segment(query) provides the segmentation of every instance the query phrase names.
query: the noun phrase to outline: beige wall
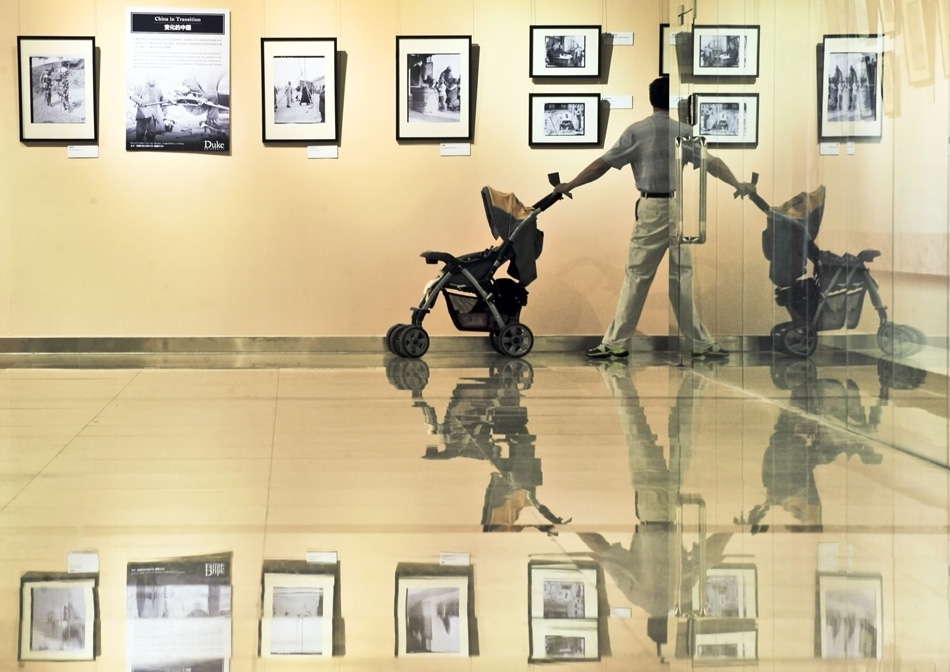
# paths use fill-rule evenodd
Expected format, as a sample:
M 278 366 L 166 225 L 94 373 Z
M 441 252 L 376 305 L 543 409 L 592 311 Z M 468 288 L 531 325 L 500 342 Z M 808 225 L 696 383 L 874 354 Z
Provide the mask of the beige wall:
M 0 248 L 0 333 L 7 336 L 230 335 L 376 335 L 404 317 L 433 271 L 416 257 L 423 248 L 468 252 L 490 244 L 477 190 L 485 184 L 516 192 L 529 202 L 546 191 L 545 173 L 556 169 L 571 176 L 598 154 L 595 150 L 530 150 L 527 145 L 527 93 L 537 90 L 575 90 L 634 95 L 635 109 L 611 113 L 607 144 L 628 124 L 647 113 L 647 84 L 656 72 L 657 23 L 669 14 L 666 0 L 202 0 L 167 5 L 229 7 L 232 12 L 233 152 L 230 157 L 125 153 L 123 132 L 125 64 L 124 2 L 112 0 L 6 0 L 0 3 L 0 155 Z M 741 177 L 759 170 L 765 195 L 776 202 L 823 182 L 830 191 L 822 244 L 836 252 L 880 245 L 886 255 L 874 265 L 898 317 L 919 323 L 935 336 L 947 333 L 946 76 L 939 30 L 925 36 L 934 71 L 922 83 L 911 85 L 901 53 L 910 31 L 898 24 L 885 92 L 893 112 L 881 143 L 860 144 L 855 157 L 817 157 L 814 49 L 823 34 L 859 30 L 863 21 L 854 0 L 709 0 L 700 3 L 699 21 L 762 25 L 762 73 L 755 85 L 692 88 L 759 91 L 761 97 L 760 148 L 719 152 Z M 547 245 L 525 320 L 538 333 L 597 333 L 609 320 L 622 274 L 635 194 L 628 174 L 613 173 L 543 217 Z M 67 161 L 62 147 L 26 147 L 17 141 L 15 35 L 20 34 L 94 34 L 101 51 L 100 160 Z M 264 147 L 260 139 L 259 37 L 334 34 L 348 56 L 341 159 L 307 162 L 303 148 Z M 481 50 L 476 135 L 472 158 L 440 158 L 434 145 L 396 145 L 393 130 L 393 36 L 414 33 L 471 33 Z M 750 205 L 733 202 L 728 188 L 713 190 L 713 239 L 699 254 L 700 294 L 705 316 L 718 334 L 763 333 L 783 315 L 774 307 L 758 240 L 764 219 Z M 527 26 L 533 23 L 601 23 L 607 31 L 635 31 L 635 46 L 614 48 L 608 85 L 533 85 L 527 75 Z M 647 334 L 667 332 L 666 270 L 660 272 L 641 327 Z M 441 308 L 431 322 L 433 333 L 453 333 Z M 929 25 L 936 24 L 936 0 L 924 3 Z

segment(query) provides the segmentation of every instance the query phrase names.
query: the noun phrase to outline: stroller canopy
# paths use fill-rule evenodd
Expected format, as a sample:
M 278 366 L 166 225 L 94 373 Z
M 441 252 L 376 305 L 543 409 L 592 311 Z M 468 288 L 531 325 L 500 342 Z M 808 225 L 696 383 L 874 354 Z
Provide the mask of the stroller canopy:
M 817 247 L 814 242 L 818 235 L 824 211 L 826 191 L 822 186 L 810 193 L 802 192 L 769 212 L 768 223 L 762 239 L 763 252 L 770 264 L 770 279 L 779 287 L 788 287 L 807 270 L 806 261 L 817 254 Z
M 518 225 L 530 217 L 532 210 L 524 205 L 514 194 L 499 191 L 486 185 L 481 192 L 487 218 L 493 237 L 510 243 L 512 251 L 508 274 L 526 286 L 537 277 L 536 260 L 541 254 L 543 242 L 543 233 L 536 228 L 536 218 L 532 218 L 519 230 Z

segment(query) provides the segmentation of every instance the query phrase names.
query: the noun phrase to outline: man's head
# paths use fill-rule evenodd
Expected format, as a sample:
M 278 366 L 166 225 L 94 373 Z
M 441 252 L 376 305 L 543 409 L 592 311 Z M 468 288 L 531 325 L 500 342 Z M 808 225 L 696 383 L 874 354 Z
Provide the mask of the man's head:
M 669 110 L 669 77 L 664 75 L 652 81 L 649 88 L 649 96 L 651 104 L 655 109 Z

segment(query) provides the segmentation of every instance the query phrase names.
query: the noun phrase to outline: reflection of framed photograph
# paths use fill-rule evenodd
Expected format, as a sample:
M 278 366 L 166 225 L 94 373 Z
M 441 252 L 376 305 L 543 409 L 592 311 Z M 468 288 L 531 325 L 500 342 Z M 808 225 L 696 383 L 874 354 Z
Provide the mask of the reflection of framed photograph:
M 667 23 L 661 23 L 659 30 L 659 75 L 671 75 L 673 65 L 676 61 L 676 50 L 675 46 L 671 41 L 671 26 Z
M 261 60 L 263 142 L 333 142 L 337 141 L 336 56 L 336 38 L 261 38 Z
M 20 635 L 19 661 L 66 661 L 93 660 L 95 656 L 96 607 L 94 578 L 66 578 L 51 580 L 35 580 L 24 578 L 21 587 Z
M 755 660 L 757 656 L 757 631 L 753 629 L 732 630 L 738 625 L 741 629 L 743 625 L 717 621 L 702 621 L 702 626 L 694 633 L 692 644 L 693 660 L 713 663 L 721 663 L 734 660 Z
M 708 146 L 713 147 L 744 146 L 749 148 L 758 145 L 759 94 L 746 94 L 728 93 L 726 94 L 695 94 L 693 106 L 694 134 L 706 137 Z
M 333 614 L 335 579 L 333 575 L 317 574 L 288 574 L 266 572 L 264 577 L 263 613 L 261 623 L 261 656 L 287 659 L 321 657 L 333 656 Z
M 534 25 L 530 27 L 530 78 L 568 77 L 597 78 L 601 77 L 600 48 L 602 37 L 602 26 L 584 25 L 566 26 Z
M 598 635 L 598 623 L 596 619 L 579 620 L 547 619 L 538 619 L 533 622 L 531 647 L 532 651 L 532 660 L 597 660 L 599 656 Z
M 906 47 L 904 51 L 910 82 L 918 84 L 930 81 L 933 76 L 933 53 L 929 47 L 929 33 L 923 0 L 902 0 L 901 12 L 903 19 L 903 30 Z
M 696 25 L 693 29 L 693 76 L 731 77 L 757 77 L 759 69 L 759 41 L 760 27 L 755 25 Z
M 470 139 L 472 123 L 471 36 L 403 36 L 396 38 L 397 86 L 397 111 L 396 130 L 397 140 L 464 141 Z
M 883 90 L 882 81 L 883 59 L 883 39 L 877 35 L 825 35 L 823 43 L 823 56 L 821 78 L 821 104 L 820 135 L 822 140 L 832 140 L 846 138 L 881 138 L 883 125 Z
M 880 575 L 865 575 L 821 573 L 818 577 L 818 627 L 820 635 L 817 655 L 824 659 L 878 659 L 882 657 L 883 643 L 883 614 L 882 579 Z
M 599 134 L 600 122 L 599 113 L 601 100 L 599 94 L 529 94 L 529 145 L 594 146 L 599 144 Z
M 469 656 L 469 607 L 468 602 L 469 580 L 467 576 L 440 576 L 436 577 L 398 577 L 397 582 L 397 652 L 399 656 Z
M 97 118 L 95 62 L 95 37 L 42 37 L 18 36 L 19 110 L 21 142 L 40 141 L 60 142 L 97 141 Z

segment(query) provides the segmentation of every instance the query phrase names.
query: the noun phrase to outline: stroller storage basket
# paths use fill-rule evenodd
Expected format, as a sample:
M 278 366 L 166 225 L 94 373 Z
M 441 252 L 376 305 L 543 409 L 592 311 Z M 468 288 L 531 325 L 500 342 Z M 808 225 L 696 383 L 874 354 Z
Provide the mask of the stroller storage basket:
M 450 316 L 455 327 L 461 331 L 488 331 L 491 323 L 491 315 L 484 301 L 478 296 L 447 291 L 443 291 Z
M 820 279 L 821 291 L 824 298 L 817 322 L 818 331 L 846 329 L 855 329 L 859 324 L 865 299 L 868 292 L 865 267 L 855 259 L 853 264 L 845 257 L 823 252 L 821 256 L 821 270 Z

